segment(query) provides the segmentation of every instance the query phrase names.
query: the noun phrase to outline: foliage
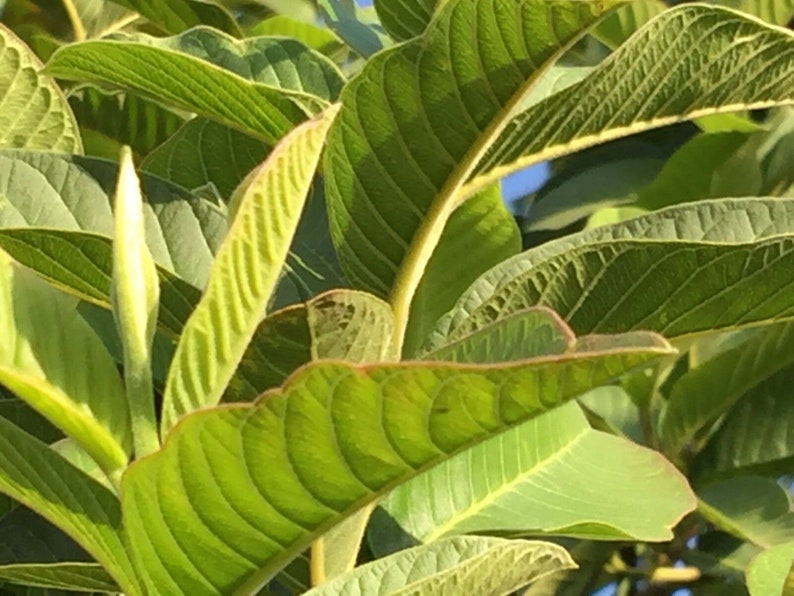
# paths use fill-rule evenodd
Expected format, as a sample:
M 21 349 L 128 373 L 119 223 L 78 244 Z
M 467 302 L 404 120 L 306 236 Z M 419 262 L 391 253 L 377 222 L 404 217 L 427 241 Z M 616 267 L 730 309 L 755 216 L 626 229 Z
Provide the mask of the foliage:
M 377 0 L 366 9 L 349 0 L 247 2 L 227 0 L 10 0 L 0 3 L 0 328 L 0 580 L 4 593 L 247 594 L 586 594 L 613 581 L 622 593 L 662 593 L 684 585 L 695 594 L 784 594 L 794 590 L 794 512 L 784 479 L 794 459 L 794 131 L 794 3 L 784 0 L 728 0 L 671 7 L 660 0 Z M 505 206 L 498 181 L 527 166 L 551 160 L 552 176 L 540 190 Z

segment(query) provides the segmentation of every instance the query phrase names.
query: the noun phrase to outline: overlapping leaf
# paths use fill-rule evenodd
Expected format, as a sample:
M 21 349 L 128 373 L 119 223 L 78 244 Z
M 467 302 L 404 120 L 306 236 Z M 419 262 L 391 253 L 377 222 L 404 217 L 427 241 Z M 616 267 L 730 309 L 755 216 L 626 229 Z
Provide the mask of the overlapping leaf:
M 111 237 L 113 233 L 113 219 L 110 200 L 117 176 L 117 166 L 103 160 L 47 153 L 8 151 L 0 153 L 0 193 L 5 207 L 0 214 L 0 228 L 34 227 L 93 232 Z M 143 176 L 142 187 L 145 199 L 145 223 L 148 245 L 157 263 L 198 287 L 203 287 L 214 255 L 226 231 L 225 217 L 216 206 L 158 178 Z
M 6 340 L 0 350 L 0 381 L 65 433 L 73 438 L 96 460 L 106 473 L 110 474 L 126 466 L 131 442 L 129 420 L 123 386 L 112 359 L 90 328 L 76 313 L 77 300 L 58 291 L 15 263 L 4 253 L 0 253 L 0 270 L 2 277 L 0 301 L 0 319 Z
M 276 58 L 298 75 L 290 54 L 305 48 L 298 42 L 287 40 L 272 40 L 275 55 L 270 57 L 262 51 L 251 64 L 243 56 L 248 49 L 255 51 L 264 38 L 240 43 L 207 28 L 199 28 L 178 37 L 162 40 L 142 36 L 121 40 L 90 41 L 66 46 L 55 53 L 46 66 L 46 72 L 61 78 L 106 84 L 146 95 L 209 118 L 270 143 L 275 143 L 293 127 L 307 118 L 307 111 L 317 111 L 327 104 L 322 98 L 302 92 L 291 92 L 245 78 L 274 67 L 269 58 Z M 311 75 L 316 77 L 318 70 L 325 77 L 334 67 L 318 54 L 321 64 L 312 69 L 308 63 L 301 66 Z M 197 47 L 190 41 L 203 43 Z
M 232 34 L 239 34 L 240 31 L 233 17 L 227 10 L 217 3 L 211 0 L 175 0 L 167 2 L 161 2 L 154 0 L 112 0 L 112 1 L 140 14 L 150 20 L 153 24 L 169 33 L 175 34 L 202 24 L 209 25 Z
M 121 513 L 118 500 L 113 493 L 75 468 L 53 450 L 0 417 L 0 491 L 28 507 L 64 531 L 101 564 L 125 592 L 136 593 L 137 582 L 134 578 L 132 567 L 121 538 Z
M 233 197 L 230 229 L 213 264 L 205 293 L 184 328 L 175 352 L 164 395 L 162 427 L 164 435 L 180 416 L 204 405 L 212 405 L 219 401 L 253 336 L 267 306 L 290 247 L 323 147 L 327 131 L 339 109 L 333 107 L 294 131 L 278 145 L 263 164 L 252 172 L 240 186 Z
M 185 121 L 182 117 L 150 100 L 128 94 L 108 95 L 91 88 L 86 88 L 70 96 L 69 103 L 79 123 L 86 154 L 115 160 L 119 154 L 120 146 L 125 144 L 131 146 L 136 156 L 144 156 L 171 136 Z
M 351 592 L 375 595 L 399 594 L 451 594 L 455 593 L 500 595 L 511 593 L 552 573 L 572 568 L 576 565 L 564 548 L 550 543 L 483 537 L 458 537 L 434 544 L 410 549 L 362 566 L 350 573 L 307 592 L 307 596 L 331 596 Z
M 427 27 L 438 5 L 443 4 L 443 0 L 374 0 L 374 6 L 384 27 L 394 39 L 401 41 L 421 35 Z
M 768 549 L 760 554 L 753 560 L 746 573 L 747 585 L 751 596 L 766 596 L 772 594 L 781 594 L 781 596 L 788 596 L 790 587 L 791 570 L 794 565 L 794 541 Z
M 672 538 L 672 529 L 684 515 L 695 508 L 695 499 L 683 476 L 659 454 L 618 437 L 592 430 L 578 406 L 571 404 L 524 424 L 447 461 L 391 492 L 381 505 L 390 522 L 385 524 L 383 515 L 376 517 L 375 532 L 370 533 L 375 545 L 387 546 L 392 540 L 390 527 L 396 522 L 402 532 L 421 542 L 432 542 L 444 536 L 466 533 L 548 534 L 605 540 L 667 541 Z M 655 504 L 652 511 L 636 509 L 637 500 L 652 500 Z M 625 494 L 616 493 L 613 488 L 631 483 L 633 490 Z
M 668 452 L 676 455 L 691 441 L 695 439 L 703 428 L 715 421 L 738 401 L 744 394 L 776 372 L 791 364 L 794 359 L 794 325 L 785 323 L 763 330 L 747 340 L 688 371 L 675 382 L 663 413 L 659 427 L 660 438 Z
M 391 309 L 386 303 L 366 293 L 342 290 L 325 293 L 303 304 L 294 306 L 275 313 L 261 323 L 230 384 L 226 395 L 229 401 L 251 401 L 266 390 L 279 386 L 298 368 L 304 364 L 316 359 L 336 359 L 362 363 L 390 361 L 397 358 L 390 346 L 392 327 Z
M 430 351 L 492 322 L 535 304 L 544 304 L 559 312 L 578 333 L 625 331 L 635 328 L 653 329 L 675 336 L 789 318 L 793 313 L 794 290 L 788 289 L 786 256 L 794 230 L 794 201 L 759 199 L 707 201 L 662 210 L 632 220 L 571 235 L 518 255 L 487 272 L 464 293 L 453 310 L 440 321 L 425 346 Z
M 0 25 L 0 99 L 4 107 L 0 121 L 0 148 L 23 148 L 35 150 L 52 150 L 80 154 L 82 147 L 76 121 L 62 92 L 53 79 L 40 73 L 41 63 L 32 51 L 4 25 Z
M 794 32 L 768 26 L 759 21 L 729 10 L 692 4 L 667 11 L 649 23 L 606 60 L 588 77 L 558 94 L 529 108 L 513 118 L 479 163 L 467 187 L 476 188 L 521 167 L 572 152 L 611 139 L 710 114 L 794 103 Z
M 373 7 L 361 8 L 355 0 L 317 0 L 318 7 L 325 23 L 333 31 L 361 56 L 367 57 L 392 44 L 378 20 Z
M 255 406 L 231 406 L 199 412 L 186 417 L 175 427 L 161 452 L 131 465 L 124 477 L 122 493 L 126 532 L 145 584 L 161 591 L 223 593 L 256 589 L 305 548 L 312 539 L 391 488 L 447 457 L 575 397 L 590 388 L 672 352 L 664 342 L 650 334 L 643 345 L 486 368 L 447 364 L 413 364 L 360 367 L 330 363 L 313 364 L 296 373 L 281 389 L 268 394 Z
M 785 473 L 789 471 L 794 460 L 794 402 L 791 398 L 790 390 L 794 377 L 794 367 L 790 364 L 745 393 L 742 398 L 727 414 L 719 429 L 710 439 L 693 464 L 693 473 L 700 477 L 734 475 L 740 470 L 751 471 L 756 470 L 767 473 Z
M 735 476 L 730 479 L 710 485 L 697 491 L 700 511 L 706 518 L 720 528 L 742 539 L 747 540 L 763 548 L 768 548 L 794 540 L 794 512 L 791 511 L 789 498 L 784 490 L 772 479 L 748 476 Z
M 513 109 L 529 92 L 544 68 L 596 20 L 605 3 L 486 0 L 469 1 L 451 0 L 422 37 L 379 54 L 368 62 L 361 74 L 349 83 L 341 95 L 344 107 L 329 137 L 325 168 L 332 234 L 341 260 L 352 282 L 384 297 L 391 292 L 398 323 L 407 320 L 410 303 L 448 219 L 463 196 L 458 192 L 484 151 L 508 121 Z

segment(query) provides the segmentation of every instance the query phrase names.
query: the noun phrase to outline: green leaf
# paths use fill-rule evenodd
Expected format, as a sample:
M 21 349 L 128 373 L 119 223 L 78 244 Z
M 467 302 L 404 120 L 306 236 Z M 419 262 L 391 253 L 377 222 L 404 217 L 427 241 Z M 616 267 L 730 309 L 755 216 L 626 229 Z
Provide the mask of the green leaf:
M 370 9 L 359 7 L 355 0 L 318 0 L 317 4 L 324 21 L 330 29 L 334 32 L 361 56 L 367 57 L 391 45 L 391 41 L 383 30 L 374 12 Z
M 771 23 L 781 26 L 786 26 L 794 16 L 794 2 L 791 0 L 719 0 L 720 4 L 751 14 Z
M 453 213 L 428 264 L 413 301 L 405 341 L 404 354 L 408 356 L 415 354 L 438 319 L 450 309 L 465 289 L 483 273 L 504 260 L 518 253 L 521 248 L 521 235 L 513 217 L 508 211 L 502 199 L 498 186 L 494 185 L 472 198 Z M 468 257 L 464 259 L 460 255 L 468 253 Z
M 320 535 L 396 485 L 452 455 L 577 396 L 584 391 L 673 352 L 659 336 L 649 336 L 643 347 L 626 348 L 491 367 L 420 363 L 355 367 L 339 363 L 318 363 L 299 369 L 281 389 L 265 395 L 256 405 L 233 405 L 196 412 L 181 419 L 159 453 L 134 463 L 124 475 L 122 490 L 125 531 L 145 585 L 160 592 L 195 593 L 245 593 L 259 588 Z
M 71 22 L 75 39 L 92 38 L 102 37 L 120 29 L 137 19 L 139 16 L 110 0 L 70 0 L 75 10 L 77 23 Z
M 346 290 L 327 292 L 307 302 L 274 313 L 263 320 L 230 382 L 225 397 L 226 401 L 251 401 L 265 391 L 281 385 L 297 368 L 311 361 L 321 359 L 336 359 L 354 362 L 383 362 L 397 359 L 390 345 L 392 326 L 392 314 L 388 304 L 369 294 Z
M 0 315 L 5 341 L 0 352 L 0 381 L 52 423 L 78 442 L 100 465 L 109 476 L 126 466 L 131 439 L 124 389 L 112 359 L 90 328 L 76 313 L 77 300 L 53 288 L 30 272 L 12 262 L 6 254 L 0 252 L 0 273 L 2 280 L 0 295 Z
M 255 332 L 269 301 L 288 251 L 323 148 L 327 131 L 339 109 L 333 106 L 316 118 L 296 129 L 276 147 L 265 162 L 251 173 L 237 190 L 232 200 L 233 214 L 229 231 L 212 266 L 206 290 L 185 326 L 175 352 L 163 399 L 162 434 L 166 434 L 180 416 L 202 406 L 213 405 L 219 401 Z
M 663 0 L 634 0 L 625 4 L 595 27 L 593 31 L 594 37 L 613 50 L 617 48 L 628 40 L 628 38 L 649 21 L 669 9 Z
M 349 593 L 365 593 L 369 595 L 406 594 L 509 594 L 554 572 L 575 568 L 576 564 L 563 547 L 544 542 L 483 537 L 457 537 L 430 545 L 426 545 L 403 551 L 360 567 L 350 573 L 307 592 L 305 596 L 333 596 Z
M 794 325 L 786 323 L 761 330 L 748 339 L 689 370 L 674 383 L 659 424 L 659 437 L 667 453 L 677 455 L 709 425 L 713 423 L 754 387 L 776 372 L 790 365 L 794 359 Z
M 9 397 L 0 399 L 0 415 L 14 424 L 19 428 L 32 435 L 43 442 L 49 444 L 63 437 L 61 432 L 22 400 L 15 397 Z
M 495 533 L 517 535 L 561 535 L 600 540 L 636 540 L 658 542 L 671 540 L 672 528 L 697 505 L 684 477 L 658 453 L 621 438 L 592 430 L 577 404 L 570 404 L 521 425 L 451 459 L 392 491 L 380 505 L 391 523 L 381 525 L 384 531 L 396 523 L 403 532 L 423 543 L 433 542 L 444 536 L 467 533 Z M 638 515 L 636 502 L 654 501 L 655 507 Z M 389 542 L 389 536 L 370 531 L 375 545 Z M 627 493 L 615 492 L 614 487 L 629 482 L 633 490 Z
M 725 9 L 694 4 L 670 9 L 650 22 L 601 64 L 590 76 L 515 116 L 492 144 L 462 191 L 467 194 L 513 171 L 610 140 L 707 115 L 791 104 L 794 100 L 794 78 L 790 77 L 791 63 L 789 52 L 794 42 L 794 32 L 769 26 L 756 19 Z M 704 53 L 691 51 L 693 46 L 709 49 Z
M 283 15 L 279 15 L 264 20 L 253 27 L 247 33 L 248 37 L 269 36 L 276 36 L 287 37 L 296 39 L 310 48 L 327 55 L 341 45 L 339 40 L 329 29 L 304 22 Z
M 0 247 L 18 261 L 51 283 L 80 298 L 110 310 L 110 291 L 112 268 L 112 251 L 110 238 L 89 233 L 37 228 L 0 229 Z M 200 290 L 177 277 L 162 268 L 158 268 L 161 295 L 158 325 L 173 338 L 178 337 L 201 295 Z
M 224 8 L 215 2 L 206 0 L 171 0 L 164 2 L 149 0 L 111 0 L 118 4 L 139 13 L 167 33 L 176 34 L 192 27 L 204 24 L 238 36 L 240 31 L 232 15 Z
M 118 591 L 118 586 L 100 566 L 96 564 L 86 552 L 62 531 L 26 507 L 19 506 L 0 520 L 0 579 L 24 585 L 36 585 L 64 589 L 78 589 Z
M 273 144 L 307 116 L 303 104 L 307 101 L 317 108 L 324 103 L 321 99 L 302 94 L 291 94 L 271 86 L 251 81 L 199 58 L 178 51 L 136 41 L 91 41 L 65 46 L 53 54 L 45 69 L 47 73 L 60 78 L 112 85 L 119 88 L 137 92 L 212 119 Z
M 397 41 L 401 41 L 420 36 L 426 29 L 434 13 L 447 0 L 374 0 L 373 4 L 386 31 Z
M 718 527 L 741 539 L 749 541 L 761 547 L 768 548 L 794 540 L 794 513 L 790 509 L 789 499 L 785 491 L 772 479 L 748 476 L 736 476 L 730 479 L 698 489 L 699 510 L 704 517 Z
M 79 123 L 84 142 L 85 154 L 115 160 L 122 144 L 130 145 L 137 156 L 145 156 L 169 137 L 185 122 L 182 117 L 152 101 L 128 94 L 119 94 L 109 95 L 87 86 L 69 97 L 69 103 Z
M 322 184 L 316 180 L 306 203 L 285 264 L 283 274 L 272 298 L 270 308 L 274 309 L 301 302 L 329 290 L 350 287 L 349 283 L 346 279 L 337 258 L 330 235 L 325 198 L 323 192 Z
M 64 531 L 103 566 L 125 593 L 138 593 L 132 567 L 121 538 L 121 513 L 118 500 L 113 493 L 72 466 L 47 446 L 0 417 L 0 491 L 30 508 Z
M 498 363 L 534 357 L 562 354 L 575 346 L 576 338 L 573 332 L 555 312 L 544 307 L 535 307 L 518 312 L 446 345 L 434 351 L 422 354 L 422 359 L 474 363 Z
M 453 310 L 440 320 L 425 346 L 426 351 L 436 349 L 481 327 L 535 304 L 543 304 L 558 312 L 579 333 L 626 331 L 638 325 L 668 334 L 673 337 L 749 324 L 751 318 L 760 323 L 786 317 L 786 292 L 774 296 L 780 302 L 777 308 L 772 300 L 763 302 L 746 293 L 726 309 L 717 303 L 728 295 L 739 296 L 741 287 L 754 287 L 752 296 L 765 296 L 779 283 L 785 287 L 783 278 L 774 279 L 773 269 L 783 266 L 782 261 L 772 260 L 745 276 L 742 255 L 771 255 L 788 244 L 790 240 L 777 236 L 794 232 L 794 201 L 775 199 L 722 199 L 669 208 L 617 224 L 589 230 L 550 242 L 509 259 L 480 277 L 462 296 Z M 634 287 L 641 295 L 631 309 L 619 309 L 630 296 L 624 292 L 638 279 L 642 279 L 642 288 Z M 732 270 L 738 285 L 722 293 L 727 278 L 717 277 Z M 710 259 L 730 268 L 710 269 L 701 276 L 699 267 Z M 755 285 L 763 277 L 771 286 Z M 715 296 L 715 302 L 702 302 L 709 295 Z M 683 290 L 685 282 L 690 284 L 691 292 Z M 579 266 L 584 277 L 577 279 Z M 738 311 L 744 307 L 748 309 L 744 315 Z
M 396 336 L 402 343 L 411 303 L 448 220 L 465 196 L 460 190 L 486 149 L 509 121 L 517 104 L 524 100 L 547 65 L 574 42 L 595 21 L 606 3 L 527 1 L 517 6 L 512 0 L 448 1 L 424 36 L 386 50 L 369 60 L 360 75 L 349 82 L 341 96 L 343 108 L 330 134 L 324 167 L 332 236 L 344 269 L 352 283 L 382 296 L 390 295 L 397 323 Z
M 82 146 L 76 121 L 62 92 L 53 79 L 40 73 L 41 63 L 29 48 L 6 26 L 0 24 L 0 90 L 0 99 L 6 107 L 0 119 L 0 148 L 19 148 L 60 151 L 70 153 L 82 153 Z
M 727 413 L 719 429 L 710 439 L 693 464 L 693 473 L 698 481 L 713 476 L 735 475 L 740 471 L 776 474 L 788 472 L 794 459 L 794 434 L 791 427 L 794 416 L 794 404 L 790 398 L 790 390 L 794 377 L 794 366 L 789 364 L 745 393 L 735 406 Z
M 95 563 L 68 563 L 34 564 L 21 564 L 0 566 L 0 580 L 6 581 L 27 586 L 33 586 L 52 589 L 82 592 L 114 592 L 118 591 L 118 586 L 101 566 Z
M 742 133 L 733 132 L 698 135 L 681 147 L 665 164 L 654 181 L 641 191 L 636 206 L 649 210 L 654 210 L 674 204 L 680 204 L 696 200 L 726 196 L 736 197 L 756 195 L 762 191 L 762 175 L 759 165 L 755 159 L 737 164 L 731 159 L 748 140 L 749 136 Z M 720 184 L 721 179 L 730 173 L 736 174 L 730 178 L 733 184 Z
M 527 231 L 564 228 L 602 208 L 635 202 L 638 191 L 651 181 L 658 172 L 662 164 L 658 158 L 648 157 L 635 157 L 604 162 L 576 173 L 554 185 L 546 185 L 537 195 L 529 207 L 523 228 Z
M 786 589 L 787 581 L 791 574 L 791 568 L 794 563 L 794 541 L 790 543 L 776 546 L 761 553 L 753 560 L 746 573 L 747 586 L 752 596 L 766 596 L 775 595 L 788 596 Z
M 141 170 L 161 177 L 187 189 L 195 189 L 210 183 L 214 184 L 221 196 L 225 198 L 229 197 L 248 172 L 264 160 L 271 146 L 258 139 L 208 119 L 198 117 L 187 122 L 167 140 L 148 155 L 141 163 Z
M 142 193 L 129 148 L 125 147 L 122 153 L 114 205 L 115 227 L 113 243 L 113 262 L 111 288 L 111 302 L 113 315 L 123 348 L 124 379 L 136 458 L 143 457 L 159 449 L 152 377 L 152 347 L 159 307 L 159 283 L 157 269 L 146 244 Z
M 109 237 L 113 235 L 113 218 L 111 200 L 118 174 L 116 165 L 103 160 L 46 153 L 8 151 L 0 153 L 0 194 L 4 207 L 0 212 L 0 228 L 38 227 L 93 232 Z M 213 257 L 226 232 L 226 218 L 217 207 L 208 201 L 193 196 L 183 189 L 151 176 L 142 176 L 147 243 L 157 263 L 197 287 L 204 287 Z

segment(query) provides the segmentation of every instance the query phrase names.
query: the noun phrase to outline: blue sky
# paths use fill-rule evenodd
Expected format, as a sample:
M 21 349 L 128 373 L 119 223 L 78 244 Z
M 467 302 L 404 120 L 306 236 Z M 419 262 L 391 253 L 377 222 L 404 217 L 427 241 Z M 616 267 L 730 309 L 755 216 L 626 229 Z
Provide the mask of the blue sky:
M 502 180 L 502 193 L 505 200 L 509 202 L 523 195 L 537 190 L 545 181 L 549 174 L 549 166 L 546 162 L 511 175 Z M 360 6 L 368 6 L 372 4 L 372 0 L 357 0 Z

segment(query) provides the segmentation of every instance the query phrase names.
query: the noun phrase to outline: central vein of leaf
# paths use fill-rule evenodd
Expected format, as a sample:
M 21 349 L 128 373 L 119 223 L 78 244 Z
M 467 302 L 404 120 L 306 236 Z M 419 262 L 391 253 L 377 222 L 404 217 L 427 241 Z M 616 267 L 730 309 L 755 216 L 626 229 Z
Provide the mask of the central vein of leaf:
M 466 186 L 467 181 L 490 146 L 501 134 L 510 121 L 518 104 L 534 86 L 549 65 L 568 49 L 570 43 L 563 46 L 519 87 L 502 109 L 498 111 L 483 132 L 472 144 L 464 157 L 452 171 L 431 205 L 415 234 L 396 275 L 390 298 L 395 320 L 392 342 L 397 354 L 402 354 L 404 340 L 413 299 L 429 262 L 439 242 L 447 222 L 454 211 L 472 194 Z

